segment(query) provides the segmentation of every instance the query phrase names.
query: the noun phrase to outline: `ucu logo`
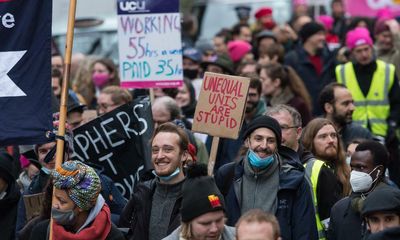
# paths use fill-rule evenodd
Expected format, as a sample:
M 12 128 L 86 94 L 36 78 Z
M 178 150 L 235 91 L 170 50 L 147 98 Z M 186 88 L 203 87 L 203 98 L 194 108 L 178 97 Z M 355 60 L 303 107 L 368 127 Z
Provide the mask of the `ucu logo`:
M 122 2 L 123 1 L 119 2 L 119 6 L 122 11 L 126 11 L 130 12 L 141 11 L 145 10 L 145 1 L 130 1 Z

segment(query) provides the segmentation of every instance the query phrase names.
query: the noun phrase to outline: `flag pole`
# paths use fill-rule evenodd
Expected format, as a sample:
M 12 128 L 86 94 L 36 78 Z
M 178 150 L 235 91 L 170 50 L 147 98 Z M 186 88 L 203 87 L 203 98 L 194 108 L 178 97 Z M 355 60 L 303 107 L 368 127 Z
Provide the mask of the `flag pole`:
M 66 37 L 65 53 L 64 62 L 64 75 L 62 83 L 61 97 L 60 104 L 60 108 L 59 112 L 60 114 L 59 118 L 58 135 L 64 137 L 65 135 L 65 130 L 67 110 L 68 92 L 68 85 L 70 77 L 71 61 L 72 52 L 75 20 L 76 6 L 77 0 L 70 0 L 67 30 Z M 57 168 L 61 166 L 64 155 L 64 139 L 57 138 L 55 167 Z M 53 238 L 53 233 L 52 222 L 53 220 L 51 216 L 50 223 L 50 240 L 54 239 Z M 54 186 L 53 188 L 53 200 L 54 198 Z

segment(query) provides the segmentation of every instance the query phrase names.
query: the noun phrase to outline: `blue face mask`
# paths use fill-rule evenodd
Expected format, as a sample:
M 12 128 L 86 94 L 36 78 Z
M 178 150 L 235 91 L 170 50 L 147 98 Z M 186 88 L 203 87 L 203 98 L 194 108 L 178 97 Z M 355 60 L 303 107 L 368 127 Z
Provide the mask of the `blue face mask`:
M 41 167 L 41 169 L 46 175 L 50 175 L 50 174 L 52 170 L 49 169 L 45 167 Z
M 160 180 L 162 180 L 164 182 L 168 182 L 170 181 L 176 176 L 180 173 L 180 168 L 178 167 L 174 172 L 167 176 L 158 176 L 156 172 L 153 169 L 152 173 L 156 176 L 160 178 Z
M 265 158 L 260 158 L 253 150 L 249 149 L 248 154 L 248 158 L 251 165 L 252 166 L 256 168 L 261 169 L 265 168 L 272 164 L 274 160 L 274 156 L 272 155 L 269 156 Z

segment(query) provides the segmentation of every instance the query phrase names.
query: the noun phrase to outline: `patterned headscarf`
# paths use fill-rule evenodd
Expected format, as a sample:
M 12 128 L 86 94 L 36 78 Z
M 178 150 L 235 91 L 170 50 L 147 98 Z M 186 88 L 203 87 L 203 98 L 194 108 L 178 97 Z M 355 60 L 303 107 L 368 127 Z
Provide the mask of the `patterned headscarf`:
M 53 179 L 54 185 L 57 189 L 65 190 L 73 202 L 80 208 L 84 210 L 88 210 L 94 206 L 96 202 L 98 196 L 101 190 L 101 183 L 99 178 L 97 174 L 94 169 L 78 161 L 67 161 L 62 164 L 62 166 L 52 171 L 51 175 Z

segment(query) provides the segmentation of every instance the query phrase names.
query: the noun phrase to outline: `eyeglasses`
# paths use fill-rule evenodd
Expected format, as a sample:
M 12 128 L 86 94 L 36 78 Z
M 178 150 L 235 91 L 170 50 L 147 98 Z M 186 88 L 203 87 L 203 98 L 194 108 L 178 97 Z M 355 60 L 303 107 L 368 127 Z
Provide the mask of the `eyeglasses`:
M 289 129 L 296 128 L 298 128 L 298 126 L 292 126 L 282 125 L 280 126 L 281 130 L 285 131 Z

